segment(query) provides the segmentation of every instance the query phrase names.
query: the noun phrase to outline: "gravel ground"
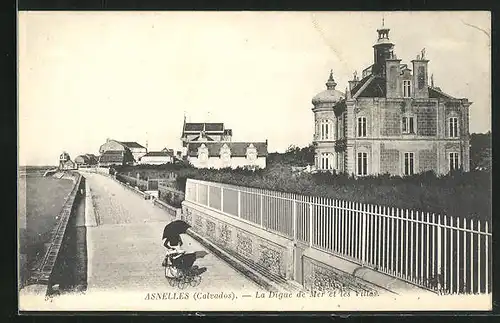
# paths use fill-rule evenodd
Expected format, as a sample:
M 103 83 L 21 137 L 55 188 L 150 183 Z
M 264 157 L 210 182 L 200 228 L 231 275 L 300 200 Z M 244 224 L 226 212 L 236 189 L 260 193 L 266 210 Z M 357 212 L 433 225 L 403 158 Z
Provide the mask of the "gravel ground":
M 164 275 L 164 269 L 161 265 L 165 252 L 161 239 L 162 232 L 165 225 L 172 220 L 170 215 L 135 193 L 129 190 L 110 178 L 99 174 L 85 174 L 93 195 L 95 210 L 100 220 L 100 225 L 96 227 L 89 227 L 87 233 L 88 255 L 89 259 L 88 270 L 88 292 L 97 291 L 109 291 L 113 290 L 153 292 L 179 291 L 179 287 L 171 287 Z M 251 292 L 262 289 L 253 282 L 221 260 L 209 253 L 204 257 L 197 260 L 196 264 L 201 267 L 206 267 L 207 271 L 202 274 L 202 282 L 196 287 L 187 286 L 184 291 L 194 290 L 235 291 L 245 290 Z M 183 235 L 184 247 L 188 252 L 204 251 L 208 252 L 204 247 L 187 235 Z

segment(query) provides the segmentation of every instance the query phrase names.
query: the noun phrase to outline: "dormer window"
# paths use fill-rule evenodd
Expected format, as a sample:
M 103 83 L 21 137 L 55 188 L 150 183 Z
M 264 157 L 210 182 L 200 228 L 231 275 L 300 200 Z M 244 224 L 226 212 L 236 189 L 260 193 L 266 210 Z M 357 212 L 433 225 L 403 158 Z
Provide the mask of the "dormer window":
M 226 165 L 230 162 L 231 156 L 230 148 L 229 148 L 227 144 L 224 144 L 221 148 L 220 153 L 220 157 L 224 164 Z
M 256 161 L 257 159 L 257 149 L 253 146 L 255 145 L 251 144 L 247 147 L 246 155 L 247 159 L 252 163 Z
M 206 163 L 208 160 L 208 148 L 204 145 L 206 144 L 203 144 L 199 147 L 198 152 L 198 157 L 201 163 Z
M 403 97 L 406 98 L 410 98 L 411 96 L 411 81 L 409 80 L 404 80 L 403 83 Z

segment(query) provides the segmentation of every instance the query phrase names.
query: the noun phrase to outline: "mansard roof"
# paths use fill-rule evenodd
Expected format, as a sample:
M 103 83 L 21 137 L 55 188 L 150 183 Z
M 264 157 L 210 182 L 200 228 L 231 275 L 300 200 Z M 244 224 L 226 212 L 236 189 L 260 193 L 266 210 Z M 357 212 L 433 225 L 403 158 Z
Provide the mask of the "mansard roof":
M 356 97 L 354 98 L 361 97 L 386 97 L 386 79 L 383 77 L 372 75 L 370 75 L 361 80 L 359 84 L 357 84 L 351 92 L 351 96 Z
M 222 123 L 186 123 L 184 127 L 183 132 L 203 132 L 201 131 L 210 132 L 224 132 L 224 124 Z
M 216 157 L 220 156 L 220 150 L 225 143 L 229 148 L 231 152 L 231 157 L 246 157 L 247 149 L 251 143 L 256 148 L 258 157 L 259 157 L 268 155 L 267 146 L 267 142 L 203 142 L 201 143 L 188 143 L 188 156 L 194 157 L 198 156 L 198 151 L 199 147 L 203 144 L 207 147 L 210 157 Z

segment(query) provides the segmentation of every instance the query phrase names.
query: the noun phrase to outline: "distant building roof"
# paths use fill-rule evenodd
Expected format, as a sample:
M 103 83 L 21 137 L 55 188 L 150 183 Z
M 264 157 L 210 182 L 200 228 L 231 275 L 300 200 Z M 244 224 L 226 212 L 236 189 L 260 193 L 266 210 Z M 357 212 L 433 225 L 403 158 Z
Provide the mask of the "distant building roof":
M 145 148 L 145 147 L 136 142 L 120 142 L 120 143 L 129 148 Z
M 227 144 L 231 152 L 231 157 L 246 157 L 247 149 L 251 143 L 256 148 L 258 157 L 266 156 L 268 155 L 267 144 L 266 142 L 204 142 L 200 143 L 188 143 L 188 156 L 194 157 L 198 155 L 198 148 L 204 143 L 207 148 L 210 156 L 220 156 L 220 150 L 223 145 Z
M 173 151 L 151 151 L 141 157 L 141 158 L 148 157 L 173 157 Z
M 222 123 L 186 123 L 184 127 L 183 132 L 203 132 L 201 131 L 210 132 L 224 132 L 224 124 Z

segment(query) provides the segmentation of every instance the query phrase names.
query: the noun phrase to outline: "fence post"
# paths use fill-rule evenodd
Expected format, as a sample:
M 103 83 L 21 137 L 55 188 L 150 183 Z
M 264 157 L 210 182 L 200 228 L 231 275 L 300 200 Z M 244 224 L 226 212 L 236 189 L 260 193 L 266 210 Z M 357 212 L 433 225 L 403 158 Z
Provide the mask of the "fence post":
M 209 184 L 208 182 L 207 185 L 207 206 L 210 207 L 210 192 L 211 183 Z
M 485 227 L 485 273 L 485 293 L 488 294 L 489 292 L 489 285 L 488 287 L 489 281 L 489 276 L 488 278 L 489 272 L 489 259 L 488 261 L 489 256 L 488 243 L 489 243 L 488 234 L 488 223 L 486 220 Z
M 441 222 L 441 217 L 438 213 L 438 223 L 437 242 L 437 275 L 439 283 L 442 284 L 442 282 L 440 281 L 441 273 L 442 275 L 441 260 L 442 249 L 441 236 L 441 229 L 442 231 Z
M 194 183 L 195 193 L 196 202 L 198 203 L 199 201 L 198 183 Z
M 259 190 L 260 196 L 260 224 L 262 228 L 263 226 L 263 202 L 264 198 L 263 200 L 263 195 L 261 190 Z
M 366 240 L 367 236 L 366 223 L 366 219 L 367 215 L 366 213 L 368 208 L 366 207 L 368 206 L 363 204 L 361 210 L 362 208 L 362 241 L 361 245 L 362 249 L 362 264 L 364 265 L 366 262 Z
M 296 224 L 297 220 L 297 202 L 295 198 L 295 195 L 293 195 L 293 231 L 293 235 L 294 243 L 297 239 L 297 228 Z
M 223 213 L 224 211 L 224 199 L 223 188 L 221 185 L 220 189 L 221 193 L 221 204 L 220 208 Z
M 241 217 L 241 192 L 238 188 L 237 194 L 238 198 L 237 197 L 238 204 L 237 202 L 238 207 L 237 212 L 238 217 Z
M 481 292 L 481 250 L 480 246 L 481 242 L 481 229 L 480 220 L 478 220 L 477 223 L 477 232 L 478 230 L 477 237 L 478 237 L 477 244 L 477 274 L 477 293 L 480 294 Z
M 311 202 L 309 202 L 309 246 L 312 247 L 313 243 L 313 206 Z

